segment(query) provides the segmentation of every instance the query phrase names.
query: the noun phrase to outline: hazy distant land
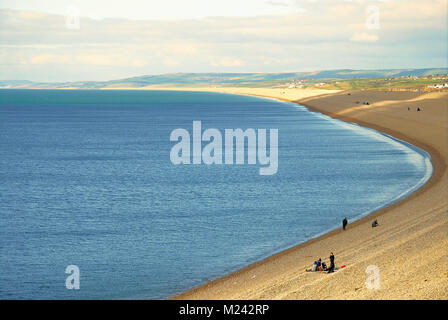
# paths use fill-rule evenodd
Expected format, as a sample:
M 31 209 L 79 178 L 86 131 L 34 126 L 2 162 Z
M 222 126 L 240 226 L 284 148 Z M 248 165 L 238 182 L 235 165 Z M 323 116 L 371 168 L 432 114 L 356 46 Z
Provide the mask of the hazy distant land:
M 270 88 L 289 88 L 339 90 L 386 89 L 426 89 L 432 85 L 442 85 L 448 82 L 448 68 L 432 68 L 430 69 L 399 69 L 377 70 L 356 70 L 346 69 L 325 71 L 282 73 L 180 73 L 157 75 L 148 75 L 108 81 L 62 82 L 36 82 L 24 80 L 0 80 L 0 88 L 47 89 L 111 89 L 116 88 L 141 89 L 155 87 L 245 87 Z

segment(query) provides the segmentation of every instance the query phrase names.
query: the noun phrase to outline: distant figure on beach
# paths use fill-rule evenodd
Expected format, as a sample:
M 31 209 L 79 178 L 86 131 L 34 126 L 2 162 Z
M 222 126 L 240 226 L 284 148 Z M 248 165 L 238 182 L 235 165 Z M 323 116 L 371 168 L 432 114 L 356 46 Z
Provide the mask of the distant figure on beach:
M 422 111 L 421 110 L 418 106 L 417 111 L 418 112 Z
M 306 269 L 307 272 L 313 272 L 324 271 L 328 271 L 329 269 L 327 267 L 326 263 L 320 258 L 319 259 L 315 261 L 310 269 Z
M 314 263 L 316 263 L 317 269 L 316 271 L 318 271 L 321 266 L 321 258 L 320 258 Z
M 343 230 L 345 230 L 348 223 L 348 222 L 347 218 L 344 218 L 342 223 L 343 227 Z
M 410 111 L 410 107 L 408 107 L 408 111 Z
M 377 227 L 379 225 L 377 219 L 375 219 L 372 223 L 372 228 Z
M 321 268 L 321 258 L 320 258 L 314 262 L 311 269 L 307 269 L 306 271 L 311 271 L 316 272 L 314 271 L 319 271 L 319 268 Z
M 330 267 L 328 269 L 328 273 L 330 273 L 334 272 L 335 267 L 334 256 L 333 252 L 331 252 L 330 255 Z
M 322 260 L 321 267 L 322 271 L 327 271 L 328 270 L 325 262 L 323 261 Z

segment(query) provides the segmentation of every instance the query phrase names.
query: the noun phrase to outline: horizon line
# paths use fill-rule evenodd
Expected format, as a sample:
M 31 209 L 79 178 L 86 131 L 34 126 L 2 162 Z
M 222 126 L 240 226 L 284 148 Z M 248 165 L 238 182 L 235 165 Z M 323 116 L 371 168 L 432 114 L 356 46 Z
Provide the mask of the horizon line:
M 345 70 L 352 71 L 396 71 L 403 70 L 401 71 L 412 70 L 414 71 L 419 70 L 444 69 L 444 71 L 448 73 L 448 67 L 442 67 L 417 67 L 395 68 L 369 69 L 336 68 L 334 69 L 320 69 L 309 71 L 295 71 L 273 72 L 175 72 L 161 73 L 147 74 L 137 75 L 120 78 L 114 78 L 106 80 L 76 80 L 54 81 L 40 81 L 24 79 L 0 79 L 0 81 L 23 81 L 35 83 L 67 83 L 90 82 L 98 82 L 98 83 L 111 81 L 124 80 L 141 77 L 150 76 L 178 75 L 189 75 L 213 74 L 217 75 L 220 74 L 224 75 L 229 74 L 242 74 L 240 75 L 249 74 L 285 74 L 292 73 L 290 74 L 310 73 L 330 71 L 341 71 Z M 376 76 L 371 78 L 377 78 Z

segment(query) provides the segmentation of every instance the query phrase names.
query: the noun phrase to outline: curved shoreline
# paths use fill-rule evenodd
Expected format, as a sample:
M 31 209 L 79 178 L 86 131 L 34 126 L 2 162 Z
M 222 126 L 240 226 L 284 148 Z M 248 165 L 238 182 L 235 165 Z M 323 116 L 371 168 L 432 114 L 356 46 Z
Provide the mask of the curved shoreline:
M 425 142 L 408 136 L 396 130 L 382 126 L 382 125 L 348 116 L 339 114 L 325 110 L 305 101 L 291 101 L 275 97 L 271 97 L 263 96 L 266 98 L 272 98 L 284 101 L 297 103 L 305 107 L 310 111 L 320 113 L 335 119 L 341 120 L 345 122 L 354 123 L 360 126 L 369 128 L 410 144 L 428 153 L 431 157 L 432 169 L 432 175 L 424 184 L 403 198 L 397 200 L 349 224 L 351 228 L 362 225 L 374 218 L 380 217 L 389 212 L 403 206 L 427 193 L 428 191 L 440 182 L 442 177 L 446 171 L 446 163 L 444 158 L 438 150 Z M 259 267 L 275 261 L 292 253 L 306 248 L 321 241 L 342 233 L 342 230 L 336 229 L 287 249 L 256 262 L 236 271 L 216 279 L 180 294 L 171 298 L 174 299 L 183 299 L 196 296 L 199 292 L 224 283 L 230 279 L 234 279 Z M 311 100 L 318 99 L 321 97 L 315 97 L 304 100 Z
M 366 126 L 362 126 L 354 122 L 343 121 L 337 118 L 329 116 L 323 113 L 310 110 L 309 108 L 301 104 L 296 103 L 303 107 L 310 112 L 314 113 L 315 112 L 322 115 L 328 119 L 335 121 L 341 121 L 345 124 L 351 126 L 355 126 L 363 130 L 372 132 L 375 134 L 385 137 L 390 140 L 394 141 L 415 152 L 422 156 L 424 159 L 426 168 L 425 169 L 425 174 L 417 183 L 407 190 L 404 191 L 396 196 L 388 202 L 362 213 L 351 219 L 353 222 L 370 215 L 373 213 L 391 205 L 406 198 L 418 190 L 426 184 L 431 178 L 434 172 L 434 170 L 431 159 L 431 155 L 423 149 L 417 147 L 413 144 L 403 140 L 396 138 L 393 136 Z M 320 232 L 317 236 L 321 236 L 325 233 L 332 231 L 332 230 Z
M 406 198 L 399 201 L 400 202 L 406 200 L 420 191 L 420 192 L 424 192 L 431 186 L 439 181 L 446 170 L 446 163 L 440 152 L 426 143 L 409 137 L 392 129 L 363 121 L 350 117 L 337 115 L 333 113 L 326 112 L 317 108 L 307 105 L 304 103 L 299 103 L 305 106 L 308 110 L 321 113 L 335 119 L 350 123 L 355 123 L 363 127 L 369 128 L 414 146 L 424 151 L 430 155 L 433 171 L 431 177 L 426 182 L 426 183 L 416 190 Z

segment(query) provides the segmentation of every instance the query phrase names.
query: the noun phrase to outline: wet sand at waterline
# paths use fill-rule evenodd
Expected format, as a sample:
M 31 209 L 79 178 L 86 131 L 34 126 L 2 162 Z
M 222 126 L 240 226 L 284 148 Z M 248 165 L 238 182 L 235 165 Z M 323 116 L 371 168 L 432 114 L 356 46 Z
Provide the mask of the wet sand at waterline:
M 297 89 L 290 89 L 288 96 L 284 93 L 287 89 L 232 89 L 212 88 L 205 90 L 196 90 L 258 95 L 297 102 L 315 111 L 346 121 L 372 128 L 417 146 L 430 154 L 433 167 L 433 175 L 425 185 L 406 198 L 353 223 L 349 223 L 346 231 L 336 230 L 265 259 L 179 295 L 174 299 L 448 299 L 448 174 L 446 168 L 448 153 L 448 93 L 385 92 L 381 91 L 337 92 L 302 92 Z M 329 264 L 329 253 L 334 252 L 336 267 L 347 266 L 332 274 L 305 271 L 320 256 Z M 379 267 L 380 289 L 367 289 L 366 280 L 371 274 L 366 273 L 366 268 L 372 265 Z M 379 227 L 371 228 L 371 221 L 378 218 Z M 370 105 L 362 105 L 365 100 Z

